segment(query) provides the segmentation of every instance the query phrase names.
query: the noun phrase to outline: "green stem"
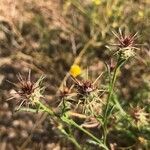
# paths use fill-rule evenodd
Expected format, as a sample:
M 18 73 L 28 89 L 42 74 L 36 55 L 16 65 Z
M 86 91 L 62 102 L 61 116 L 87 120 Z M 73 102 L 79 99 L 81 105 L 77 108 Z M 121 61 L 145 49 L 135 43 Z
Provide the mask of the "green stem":
M 36 102 L 39 106 L 42 110 L 43 108 L 43 111 L 48 113 L 50 116 L 54 116 L 55 115 L 56 116 L 52 109 L 49 108 L 39 101 L 36 101 Z M 60 131 L 70 139 L 75 145 L 78 149 L 82 149 L 81 148 L 77 141 L 72 137 L 65 132 L 65 130 L 60 129 Z M 57 117 L 58 117 L 58 116 L 57 115 Z
M 38 106 L 39 104 L 39 109 L 43 112 L 45 112 L 49 114 L 50 116 L 54 116 L 55 115 L 56 116 L 52 109 L 50 108 L 49 108 L 38 100 L 35 101 Z M 78 143 L 74 137 L 69 135 L 64 129 L 60 129 L 60 130 L 65 136 L 66 134 L 66 138 L 67 136 L 72 142 L 72 144 L 73 142 L 75 146 L 79 149 L 81 149 L 80 145 Z M 36 110 L 28 109 L 23 109 L 27 111 L 28 110 L 29 111 L 36 112 Z
M 71 119 L 67 118 L 68 117 L 63 116 L 61 119 L 65 122 L 70 125 L 72 125 L 80 130 L 86 134 L 90 137 L 96 142 L 97 142 L 97 144 L 101 147 L 102 147 L 106 150 L 108 150 L 108 148 L 96 137 L 85 129 L 80 126 L 75 122 Z
M 38 100 L 37 102 L 36 100 L 36 104 L 40 105 L 39 106 L 39 110 L 40 108 L 43 109 L 44 112 L 46 112 L 51 116 L 55 115 L 52 109 L 49 108 L 42 103 Z
M 81 150 L 81 147 L 77 141 L 73 136 L 68 134 L 64 129 L 60 129 L 61 132 L 74 144 L 77 148 L 77 149 Z
M 72 125 L 82 131 L 90 137 L 95 141 L 97 142 L 99 146 L 104 148 L 105 150 L 109 150 L 108 149 L 99 139 L 89 132 L 80 126 L 75 122 L 73 120 L 63 116 L 60 118 L 58 118 L 58 116 L 54 113 L 52 109 L 49 108 L 39 101 L 35 101 L 37 102 L 35 103 L 39 105 L 39 108 L 43 109 L 43 111 L 47 112 L 49 115 L 54 116 L 55 116 L 59 119 L 60 119 L 64 122 L 70 125 Z M 79 148 L 79 146 L 77 142 L 72 138 L 69 139 Z
M 107 131 L 108 133 L 107 128 L 108 116 L 108 112 L 111 98 L 113 93 L 114 88 L 118 73 L 119 70 L 122 65 L 124 64 L 125 60 L 121 60 L 119 59 L 114 71 L 112 79 L 110 82 L 109 90 L 109 94 L 107 100 L 107 102 L 104 114 L 104 118 L 103 133 L 104 131 L 103 135 L 104 133 L 103 137 L 104 135 L 103 141 L 106 146 L 107 135 Z

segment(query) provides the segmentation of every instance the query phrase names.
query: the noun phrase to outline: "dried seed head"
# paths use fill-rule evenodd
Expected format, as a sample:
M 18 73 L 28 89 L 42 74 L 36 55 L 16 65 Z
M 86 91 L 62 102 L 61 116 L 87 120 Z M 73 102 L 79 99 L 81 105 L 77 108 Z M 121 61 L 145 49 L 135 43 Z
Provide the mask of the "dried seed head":
M 21 97 L 28 98 L 30 97 L 33 92 L 34 94 L 34 90 L 38 87 L 35 85 L 36 84 L 32 82 L 30 77 L 30 73 L 28 76 L 28 79 L 27 79 L 20 74 L 18 74 L 17 77 L 19 81 L 19 83 L 18 88 L 19 88 L 17 92 Z
M 90 92 L 94 91 L 95 87 L 94 89 L 93 85 L 91 81 L 82 81 L 81 83 L 76 85 L 77 88 L 79 93 L 83 95 L 85 94 L 89 94 Z
M 131 48 L 132 46 L 132 49 L 135 45 L 136 47 L 135 40 L 137 37 L 137 33 L 133 34 L 135 35 L 128 34 L 130 35 L 126 35 L 125 33 L 121 33 L 123 32 L 119 29 L 119 33 L 113 32 L 113 33 L 117 39 L 118 41 L 117 45 L 116 43 L 115 45 L 116 45 L 120 48 L 125 48 L 130 47 Z
M 92 82 L 88 80 L 84 81 L 80 81 L 78 80 L 72 76 L 71 76 L 74 82 L 75 82 L 75 86 L 77 90 L 78 94 L 83 96 L 86 95 L 95 90 L 95 88 Z
M 113 33 L 117 39 L 118 41 L 118 43 L 113 45 L 119 46 L 118 47 L 119 49 L 117 52 L 122 59 L 127 59 L 133 56 L 135 56 L 135 54 L 134 50 L 139 48 L 136 47 L 137 44 L 135 44 L 135 41 L 137 37 L 137 33 L 133 34 L 135 35 L 128 34 L 130 35 L 126 35 L 125 33 L 121 33 L 123 32 L 119 29 L 119 33 L 113 32 Z
M 74 85 L 74 86 L 76 90 L 76 97 L 75 101 L 72 101 L 73 103 L 72 107 L 75 112 L 76 110 L 76 112 L 84 114 L 88 116 L 93 116 L 97 115 L 101 113 L 102 109 L 100 109 L 102 105 L 103 104 L 101 99 L 100 98 L 98 92 L 99 94 L 99 92 L 94 85 L 95 85 L 95 84 L 101 76 L 102 74 L 102 72 L 94 82 L 89 81 L 91 80 L 87 80 L 83 81 L 85 80 L 80 81 L 77 79 L 71 76 L 71 77 L 75 84 Z
M 41 78 L 35 83 L 31 81 L 30 72 L 29 70 L 29 73 L 28 78 L 23 77 L 21 74 L 18 74 L 17 77 L 19 81 L 19 83 L 17 84 L 12 83 L 17 87 L 17 90 L 15 90 L 15 94 L 14 92 L 12 96 L 10 99 L 17 99 L 20 104 L 18 108 L 18 109 L 23 105 L 28 106 L 29 104 L 34 105 L 35 105 L 35 101 L 39 100 L 42 96 L 43 87 L 40 87 L 40 84 L 43 79 L 44 79 L 43 77 Z
M 135 123 L 139 126 L 148 124 L 147 123 L 147 116 L 148 114 L 144 111 L 145 110 L 138 107 L 135 108 L 132 108 L 131 113 L 131 115 L 135 121 Z
M 121 36 L 119 40 L 120 46 L 122 48 L 129 47 L 134 45 L 134 37 L 133 39 L 134 35 L 133 37 L 130 35 L 128 36 L 124 35 L 126 36 Z

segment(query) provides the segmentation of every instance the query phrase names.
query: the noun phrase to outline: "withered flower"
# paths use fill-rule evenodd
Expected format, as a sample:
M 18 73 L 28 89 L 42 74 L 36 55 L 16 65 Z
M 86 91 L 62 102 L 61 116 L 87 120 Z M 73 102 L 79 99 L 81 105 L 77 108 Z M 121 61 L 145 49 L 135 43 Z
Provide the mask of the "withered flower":
M 98 94 L 99 92 L 99 91 L 95 85 L 96 83 L 102 75 L 104 73 L 101 73 L 94 82 L 93 82 L 89 80 L 79 80 L 76 78 L 72 76 L 71 77 L 74 83 L 75 83 L 74 85 L 76 90 L 77 98 L 76 96 L 75 106 L 74 104 L 73 109 L 79 113 L 81 113 L 92 116 L 96 114 L 99 114 L 101 111 L 101 109 L 98 109 L 102 106 L 102 102 L 101 99 Z
M 16 91 L 10 94 L 12 94 L 12 97 L 7 100 L 14 99 L 18 99 L 20 103 L 19 107 L 17 108 L 19 108 L 23 105 L 27 106 L 27 105 L 31 104 L 33 105 L 35 104 L 35 100 L 39 100 L 42 96 L 41 91 L 42 93 L 43 87 L 42 89 L 39 85 L 40 83 L 43 79 L 43 77 L 41 78 L 36 82 L 35 83 L 31 81 L 31 74 L 30 70 L 27 78 L 23 76 L 19 73 L 17 76 L 19 83 L 17 84 L 12 83 L 14 85 L 15 85 L 17 89 L 13 91 Z M 10 84 L 11 82 L 9 80 Z
M 133 34 L 128 34 L 128 35 L 124 33 L 122 33 L 122 32 L 119 28 L 119 33 L 117 33 L 113 31 L 113 33 L 117 39 L 118 41 L 118 43 L 116 44 L 112 44 L 116 46 L 117 46 L 119 50 L 116 51 L 117 54 L 119 54 L 120 58 L 125 59 L 127 59 L 133 56 L 135 56 L 135 51 L 133 50 L 137 50 L 139 49 L 135 46 L 139 45 L 135 43 L 135 41 L 137 37 L 137 33 L 136 33 L 132 35 Z
M 132 116 L 137 126 L 146 125 L 148 123 L 147 120 L 148 112 L 147 114 L 144 110 L 144 107 L 143 109 L 138 107 L 134 107 L 136 108 L 132 108 L 131 112 L 131 116 Z
M 81 95 L 86 95 L 95 90 L 97 88 L 95 88 L 93 83 L 92 82 L 88 80 L 84 81 L 80 81 L 75 78 L 72 76 L 71 76 L 74 82 L 75 82 L 75 86 L 77 89 L 78 94 Z
M 77 86 L 78 92 L 84 95 L 85 94 L 87 94 L 91 92 L 95 89 L 93 86 L 92 82 L 87 80 L 85 81 L 80 82 L 80 84 L 77 84 Z
M 136 48 L 135 45 L 136 47 L 135 41 L 137 37 L 137 33 L 136 33 L 132 35 L 133 34 L 126 35 L 125 33 L 121 33 L 123 32 L 119 29 L 119 33 L 117 33 L 113 31 L 112 31 L 115 36 L 118 40 L 118 44 L 114 44 L 120 48 L 128 48 L 126 47 L 130 48 L 128 47 L 132 48 Z
M 18 84 L 19 90 L 16 92 L 21 96 L 27 98 L 31 97 L 30 96 L 34 91 L 37 87 L 36 87 L 35 83 L 31 81 L 30 74 L 29 72 L 28 79 L 27 79 L 24 77 L 19 73 L 17 76 L 17 77 L 19 81 L 19 86 Z

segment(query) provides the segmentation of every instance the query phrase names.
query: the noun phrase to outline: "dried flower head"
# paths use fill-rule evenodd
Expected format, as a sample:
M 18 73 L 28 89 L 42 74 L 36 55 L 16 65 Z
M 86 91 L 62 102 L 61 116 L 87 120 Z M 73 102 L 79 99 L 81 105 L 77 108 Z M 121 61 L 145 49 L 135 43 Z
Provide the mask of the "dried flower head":
M 137 33 L 136 33 L 132 35 L 133 34 L 126 35 L 125 33 L 121 33 L 123 32 L 119 29 L 119 33 L 117 33 L 113 31 L 112 31 L 115 36 L 118 40 L 118 44 L 114 44 L 116 45 L 120 48 L 125 48 L 130 47 L 131 48 L 135 48 L 136 44 L 135 45 L 135 40 L 137 37 Z
M 101 107 L 103 103 L 102 102 L 101 98 L 99 96 L 99 91 L 95 86 L 95 84 L 99 79 L 102 75 L 104 73 L 101 73 L 94 82 L 93 82 L 89 80 L 83 80 L 81 81 L 72 76 L 71 77 L 75 84 L 74 85 L 77 92 L 76 99 L 78 100 L 73 101 L 72 109 L 77 112 L 80 113 L 81 113 L 85 114 L 89 116 L 93 116 L 100 113 L 101 111 L 100 107 Z
M 86 81 L 82 81 L 81 83 L 77 85 L 77 88 L 80 93 L 84 94 L 92 92 L 95 88 L 93 86 L 92 82 L 87 80 Z
M 138 45 L 135 43 L 135 41 L 137 37 L 137 33 L 133 34 L 134 35 L 130 34 L 128 36 L 125 32 L 124 34 L 119 28 L 119 33 L 115 33 L 117 32 L 112 31 L 116 38 L 117 38 L 118 42 L 118 43 L 113 45 L 118 46 L 119 50 L 117 50 L 117 54 L 119 54 L 122 59 L 127 59 L 133 56 L 135 56 L 135 54 L 134 50 L 139 48 L 135 47 Z
M 27 105 L 31 104 L 34 105 L 35 103 L 35 99 L 38 100 L 42 97 L 42 94 L 43 88 L 40 87 L 40 83 L 43 79 L 43 77 L 41 78 L 36 82 L 35 83 L 31 81 L 31 73 L 30 70 L 27 78 L 26 78 L 19 73 L 17 76 L 17 77 L 19 81 L 18 85 L 13 83 L 13 85 L 15 85 L 17 87 L 17 91 L 16 89 L 14 94 L 13 92 L 13 97 L 9 98 L 12 99 L 19 99 L 20 104 L 18 108 L 19 108 L 23 105 L 27 106 Z
M 25 78 L 19 73 L 17 76 L 17 77 L 19 81 L 19 87 L 18 85 L 19 89 L 17 92 L 20 96 L 27 98 L 29 98 L 34 91 L 37 87 L 36 88 L 35 83 L 32 82 L 30 76 L 30 72 L 27 79 Z
M 84 81 L 80 81 L 75 78 L 72 76 L 72 78 L 76 85 L 75 86 L 77 90 L 78 94 L 84 96 L 82 95 L 86 95 L 95 90 L 95 88 L 92 82 L 88 80 Z
M 144 108 L 142 109 L 138 107 L 134 108 L 132 108 L 131 113 L 131 115 L 135 121 L 136 125 L 139 126 L 143 125 L 147 125 L 148 121 L 147 123 L 147 118 L 148 114 L 144 111 Z

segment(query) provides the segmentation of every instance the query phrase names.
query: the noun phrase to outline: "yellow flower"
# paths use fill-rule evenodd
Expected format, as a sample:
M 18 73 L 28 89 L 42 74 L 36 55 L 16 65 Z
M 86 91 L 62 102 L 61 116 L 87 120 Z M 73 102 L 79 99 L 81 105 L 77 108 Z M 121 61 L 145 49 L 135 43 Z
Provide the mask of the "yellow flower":
M 101 4 L 101 0 L 92 0 L 95 5 L 100 5 Z
M 81 70 L 80 66 L 76 65 L 72 65 L 70 71 L 69 71 L 72 76 L 75 77 L 76 77 L 81 74 Z
M 138 14 L 142 19 L 144 16 L 144 15 L 143 11 L 139 11 Z

